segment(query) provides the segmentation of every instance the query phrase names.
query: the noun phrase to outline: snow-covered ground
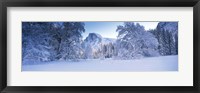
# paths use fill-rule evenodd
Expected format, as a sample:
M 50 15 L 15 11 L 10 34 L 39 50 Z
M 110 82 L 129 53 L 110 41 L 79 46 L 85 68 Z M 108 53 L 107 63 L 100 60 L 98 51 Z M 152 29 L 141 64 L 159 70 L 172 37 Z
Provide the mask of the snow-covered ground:
M 63 61 L 57 62 L 49 62 L 45 64 L 29 65 L 22 65 L 22 71 L 79 71 L 105 71 L 128 71 L 178 71 L 178 56 L 176 55 L 174 56 L 168 56 L 152 57 L 140 59 L 132 60 L 120 60 L 106 59 L 102 60 L 98 59 L 83 60 L 79 62 L 67 62 Z

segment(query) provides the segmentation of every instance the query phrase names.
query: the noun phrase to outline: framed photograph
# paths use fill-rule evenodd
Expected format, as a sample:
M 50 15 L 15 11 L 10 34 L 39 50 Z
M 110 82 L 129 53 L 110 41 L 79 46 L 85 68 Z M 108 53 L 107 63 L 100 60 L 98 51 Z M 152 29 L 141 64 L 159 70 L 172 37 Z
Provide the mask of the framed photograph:
M 199 17 L 200 5 L 199 0 L 175 0 L 171 1 L 161 0 L 117 0 L 113 1 L 109 0 L 94 1 L 90 0 L 50 0 L 44 1 L 38 0 L 34 1 L 14 0 L 1 1 L 1 33 L 0 31 L 1 39 L 0 46 L 1 52 L 0 60 L 1 65 L 0 76 L 1 92 L 11 93 L 16 92 L 24 93 L 31 92 L 53 92 L 57 93 L 62 92 L 122 92 L 140 93 L 155 92 L 164 93 L 168 92 L 177 93 L 199 93 L 199 87 L 199 49 Z

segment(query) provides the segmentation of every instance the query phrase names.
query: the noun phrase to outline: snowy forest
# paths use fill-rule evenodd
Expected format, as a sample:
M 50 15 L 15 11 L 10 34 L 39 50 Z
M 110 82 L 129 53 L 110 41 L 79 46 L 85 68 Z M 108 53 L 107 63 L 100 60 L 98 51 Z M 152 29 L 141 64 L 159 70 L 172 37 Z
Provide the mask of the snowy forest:
M 88 34 L 86 38 L 83 38 L 83 33 L 88 32 L 85 28 L 85 22 L 22 22 L 22 65 L 33 64 L 38 64 L 48 62 L 48 63 L 63 62 L 88 62 L 82 60 L 93 60 L 91 59 L 103 61 L 109 59 L 109 61 L 121 60 L 139 60 L 145 58 L 154 58 L 174 56 L 177 58 L 178 52 L 178 22 L 158 22 L 157 26 L 153 29 L 145 30 L 144 26 L 138 23 L 134 22 L 123 22 L 123 24 L 116 26 L 116 31 L 118 34 L 115 38 L 111 38 L 105 37 L 98 33 L 94 31 Z

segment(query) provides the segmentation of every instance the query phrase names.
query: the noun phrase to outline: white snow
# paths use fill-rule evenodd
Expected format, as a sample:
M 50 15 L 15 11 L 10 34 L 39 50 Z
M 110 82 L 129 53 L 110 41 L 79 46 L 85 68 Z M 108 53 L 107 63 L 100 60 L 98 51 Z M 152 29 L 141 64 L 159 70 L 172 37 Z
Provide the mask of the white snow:
M 117 72 L 140 71 L 178 71 L 178 56 L 176 55 L 172 55 L 174 56 L 168 56 L 152 57 L 140 59 L 130 60 L 123 60 L 105 59 L 104 60 L 98 59 L 92 59 L 82 60 L 78 62 L 68 62 L 64 61 L 54 62 L 49 62 L 44 64 L 28 65 L 22 65 L 22 71 L 75 71 L 79 72 L 83 71 L 96 71 L 103 72 L 108 71 Z

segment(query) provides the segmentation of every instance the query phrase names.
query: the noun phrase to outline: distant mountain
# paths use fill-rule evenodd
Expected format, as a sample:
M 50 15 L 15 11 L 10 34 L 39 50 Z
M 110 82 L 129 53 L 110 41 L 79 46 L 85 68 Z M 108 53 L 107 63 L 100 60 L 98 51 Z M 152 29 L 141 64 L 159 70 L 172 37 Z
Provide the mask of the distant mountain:
M 100 34 L 94 33 L 89 33 L 89 34 L 84 41 L 84 42 L 93 43 L 100 43 L 102 40 L 102 36 Z
M 88 43 L 93 45 L 100 44 L 104 44 L 102 45 L 106 44 L 113 43 L 117 40 L 113 38 L 105 38 L 100 35 L 101 34 L 93 33 L 89 33 L 89 34 L 84 41 L 84 43 Z
M 83 50 L 84 48 L 86 52 L 85 56 L 86 54 L 86 58 L 96 58 L 105 57 L 103 56 L 107 51 L 108 53 L 108 49 L 115 43 L 116 39 L 110 38 L 103 38 L 100 34 L 94 33 L 89 33 L 89 34 L 83 42 L 82 44 L 83 48 Z

